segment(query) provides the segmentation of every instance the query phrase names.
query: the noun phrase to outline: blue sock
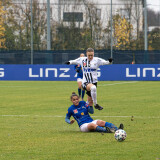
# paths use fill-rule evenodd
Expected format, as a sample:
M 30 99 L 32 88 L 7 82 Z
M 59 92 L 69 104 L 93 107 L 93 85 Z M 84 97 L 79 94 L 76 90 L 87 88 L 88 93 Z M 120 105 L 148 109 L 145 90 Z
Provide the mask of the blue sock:
M 80 98 L 81 95 L 81 89 L 78 88 L 78 92 Z
M 84 98 L 85 90 L 82 90 L 82 100 Z
M 96 128 L 97 133 L 98 132 L 107 132 L 107 130 L 105 128 L 98 126 Z
M 105 127 L 109 127 L 110 129 L 114 128 L 115 130 L 119 130 L 118 129 L 114 124 L 107 122 L 105 123 Z

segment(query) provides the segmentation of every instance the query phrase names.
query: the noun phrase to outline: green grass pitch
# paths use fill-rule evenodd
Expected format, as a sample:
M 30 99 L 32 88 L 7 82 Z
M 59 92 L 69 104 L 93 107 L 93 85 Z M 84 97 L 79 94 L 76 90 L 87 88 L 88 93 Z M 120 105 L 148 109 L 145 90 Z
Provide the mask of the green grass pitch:
M 30 81 L 0 81 L 0 160 L 82 160 L 156 160 L 160 159 L 160 82 L 123 82 L 125 81 L 118 82 L 116 81 L 98 82 L 98 86 L 97 90 L 98 94 L 98 103 L 105 108 L 101 111 L 95 110 L 93 117 L 95 119 L 101 119 L 113 123 L 118 126 L 122 122 L 125 127 L 124 129 L 127 133 L 127 139 L 123 142 L 117 142 L 114 138 L 114 134 L 102 134 L 97 132 L 91 133 L 84 133 L 80 132 L 77 123 L 70 125 L 64 121 L 67 109 L 71 104 L 69 97 L 73 91 L 77 91 L 77 83 L 75 82 Z M 131 116 L 134 116 L 134 121 L 131 120 Z

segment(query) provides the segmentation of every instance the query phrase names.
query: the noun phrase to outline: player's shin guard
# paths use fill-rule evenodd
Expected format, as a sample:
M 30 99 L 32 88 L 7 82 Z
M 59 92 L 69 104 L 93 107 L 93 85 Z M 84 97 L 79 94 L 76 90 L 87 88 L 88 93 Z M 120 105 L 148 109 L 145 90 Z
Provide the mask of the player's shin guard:
M 110 132 L 112 133 L 116 131 L 117 130 L 119 129 L 113 124 L 108 122 L 106 122 L 105 125 L 106 128 L 109 128 Z
M 96 128 L 97 133 L 98 132 L 107 132 L 107 130 L 105 128 L 98 126 Z
M 96 86 L 94 84 L 91 88 L 91 95 L 94 105 L 98 104 L 97 103 L 97 95 Z

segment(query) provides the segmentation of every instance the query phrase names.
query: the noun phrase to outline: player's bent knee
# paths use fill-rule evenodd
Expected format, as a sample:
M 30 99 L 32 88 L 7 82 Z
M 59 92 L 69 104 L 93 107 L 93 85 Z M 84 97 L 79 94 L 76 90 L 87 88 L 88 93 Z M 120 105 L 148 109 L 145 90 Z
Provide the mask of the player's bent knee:
M 91 124 L 87 124 L 89 125 L 87 126 L 89 130 L 95 130 L 97 126 L 97 125 L 93 123 L 89 123 Z
M 94 84 L 91 88 L 91 91 L 96 92 L 96 86 Z
M 103 126 L 101 127 L 105 126 L 105 121 L 99 120 L 98 119 L 97 124 L 99 126 Z

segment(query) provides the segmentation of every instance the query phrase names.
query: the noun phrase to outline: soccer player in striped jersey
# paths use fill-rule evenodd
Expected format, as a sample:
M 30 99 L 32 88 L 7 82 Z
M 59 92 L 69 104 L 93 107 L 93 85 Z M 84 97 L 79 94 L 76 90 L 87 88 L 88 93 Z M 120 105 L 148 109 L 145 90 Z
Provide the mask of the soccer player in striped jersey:
M 119 129 L 123 129 L 124 128 L 123 124 L 120 124 L 119 128 L 114 125 L 114 124 L 107 122 L 106 122 L 102 120 L 94 120 L 90 117 L 89 113 L 92 114 L 94 113 L 94 111 L 93 107 L 88 105 L 85 101 L 79 101 L 79 96 L 74 92 L 72 92 L 72 94 L 70 98 L 73 104 L 68 109 L 66 116 L 65 121 L 70 124 L 73 124 L 75 121 L 76 120 L 79 126 L 80 130 L 80 131 L 84 132 L 88 132 L 93 131 L 109 133 L 113 133 L 117 130 Z M 75 117 L 73 118 L 75 119 L 70 120 L 71 116 Z
M 98 69 L 100 65 L 107 65 L 112 63 L 113 59 L 111 58 L 110 57 L 107 61 L 101 58 L 95 57 L 94 56 L 94 50 L 92 48 L 88 48 L 86 52 L 87 56 L 88 57 L 81 57 L 77 59 L 68 61 L 69 62 L 65 62 L 65 64 L 74 64 L 78 65 L 78 64 L 82 66 L 83 74 L 82 87 L 88 92 L 86 93 L 88 96 L 88 102 L 91 107 L 93 104 L 94 103 L 95 108 L 99 110 L 100 110 L 104 109 L 97 103 L 97 84 L 98 80 L 97 73 L 97 69 Z

